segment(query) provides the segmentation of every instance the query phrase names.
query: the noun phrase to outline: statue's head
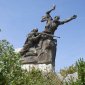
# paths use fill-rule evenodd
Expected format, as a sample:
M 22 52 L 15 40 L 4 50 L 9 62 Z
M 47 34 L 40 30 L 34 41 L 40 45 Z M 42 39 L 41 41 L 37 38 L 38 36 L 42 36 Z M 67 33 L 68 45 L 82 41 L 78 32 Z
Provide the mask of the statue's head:
M 31 32 L 38 32 L 38 28 L 34 28 Z
M 54 19 L 56 21 L 58 21 L 60 18 L 60 16 L 55 16 Z

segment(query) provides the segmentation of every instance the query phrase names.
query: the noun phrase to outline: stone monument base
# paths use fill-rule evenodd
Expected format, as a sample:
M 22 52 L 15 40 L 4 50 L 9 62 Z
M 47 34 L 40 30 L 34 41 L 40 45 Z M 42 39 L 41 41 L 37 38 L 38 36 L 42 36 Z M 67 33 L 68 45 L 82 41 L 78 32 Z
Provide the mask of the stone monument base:
M 21 68 L 28 71 L 28 72 L 32 70 L 34 68 L 37 70 L 38 69 L 43 72 L 47 72 L 46 73 L 50 72 L 54 72 L 55 69 L 53 68 L 52 64 L 24 64 L 20 67 L 23 67 Z

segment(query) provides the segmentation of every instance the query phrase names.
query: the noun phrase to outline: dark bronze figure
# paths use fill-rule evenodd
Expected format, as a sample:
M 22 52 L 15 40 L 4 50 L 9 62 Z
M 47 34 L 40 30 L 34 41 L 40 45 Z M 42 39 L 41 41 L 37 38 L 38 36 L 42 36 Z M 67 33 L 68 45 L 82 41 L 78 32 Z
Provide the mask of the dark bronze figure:
M 23 48 L 20 52 L 21 55 L 23 55 L 30 50 L 28 49 L 37 45 L 35 44 L 39 43 L 38 42 L 40 35 L 38 32 L 38 29 L 34 29 L 30 32 L 32 33 L 29 33 L 27 38 L 24 44 Z
M 45 16 L 42 16 L 42 18 L 41 22 L 45 22 L 46 21 L 45 31 L 49 29 L 50 28 L 50 24 L 53 19 L 50 14 L 54 9 L 55 11 L 56 6 L 55 5 L 48 11 L 47 11 Z
M 46 12 L 46 15 L 42 17 L 41 23 L 42 22 L 46 21 L 46 24 L 44 32 L 46 33 L 53 34 L 54 34 L 55 30 L 57 30 L 57 28 L 59 25 L 63 25 L 63 24 L 68 22 L 76 18 L 78 16 L 74 15 L 70 18 L 63 21 L 60 21 L 60 16 L 55 16 L 54 19 L 52 18 L 50 14 L 51 12 L 51 11 L 55 10 L 55 6 L 56 7 L 54 4 L 53 8 Z
M 43 32 L 38 32 L 38 29 L 34 29 L 30 32 L 32 33 L 29 33 L 27 38 L 24 44 L 23 48 L 20 53 L 21 54 L 23 63 L 29 63 L 30 65 L 30 63 L 34 64 L 32 63 L 41 64 L 50 64 L 50 62 L 53 66 L 54 68 L 55 66 L 55 61 L 56 53 L 57 47 L 56 49 L 57 43 L 57 39 L 53 38 L 55 37 L 60 38 L 56 36 L 54 36 L 54 33 L 57 29 L 59 25 L 62 25 L 72 20 L 78 18 L 76 17 L 78 16 L 74 15 L 71 17 L 65 20 L 61 21 L 60 20 L 60 16 L 55 16 L 53 19 L 50 14 L 54 9 L 55 11 L 55 6 L 56 8 L 55 4 L 49 11 L 47 11 L 45 16 L 43 16 L 41 22 L 45 22 L 46 20 L 46 24 L 45 29 Z
M 51 34 L 54 34 L 55 30 L 57 30 L 57 27 L 60 25 L 62 25 L 74 19 L 76 19 L 77 15 L 73 15 L 73 16 L 68 19 L 67 19 L 63 21 L 58 20 L 61 18 L 59 16 L 55 16 L 54 18 L 55 19 L 51 21 L 50 26 L 48 30 Z

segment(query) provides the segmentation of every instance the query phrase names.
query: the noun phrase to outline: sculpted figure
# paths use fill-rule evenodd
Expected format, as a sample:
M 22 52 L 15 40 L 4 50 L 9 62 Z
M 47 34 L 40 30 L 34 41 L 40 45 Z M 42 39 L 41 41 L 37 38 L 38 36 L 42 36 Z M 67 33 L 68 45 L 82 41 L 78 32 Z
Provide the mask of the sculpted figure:
M 51 9 L 48 11 L 47 11 L 45 16 L 42 16 L 42 18 L 41 22 L 45 22 L 46 21 L 45 31 L 46 31 L 50 28 L 50 24 L 53 19 L 52 18 L 50 14 L 54 9 L 55 11 L 55 6 L 56 8 L 55 4 L 52 8 L 53 9 Z
M 76 17 L 78 16 L 74 15 L 71 17 L 65 20 L 61 21 L 59 16 L 55 16 L 54 19 L 53 19 L 50 14 L 54 9 L 55 11 L 55 6 L 56 8 L 55 4 L 50 10 L 46 12 L 45 16 L 43 16 L 41 22 L 46 22 L 45 30 L 44 31 L 39 33 L 38 30 L 39 29 L 34 29 L 30 32 L 32 33 L 29 33 L 27 38 L 24 44 L 23 48 L 20 53 L 22 57 L 22 60 L 23 64 L 52 64 L 54 68 L 55 66 L 55 60 L 57 48 L 56 49 L 57 45 L 57 39 L 56 39 L 53 37 L 61 38 L 53 35 L 55 31 L 55 29 L 56 31 L 59 25 L 63 25 L 63 24 L 68 22 L 74 19 L 76 19 Z
M 59 25 L 63 25 L 63 24 L 68 22 L 72 20 L 77 18 L 77 15 L 73 15 L 73 16 L 65 20 L 61 21 L 60 22 L 60 17 L 59 16 L 55 16 L 54 18 L 55 19 L 51 21 L 49 30 L 51 34 L 54 34 L 55 30 L 57 30 L 57 28 Z
M 68 19 L 64 20 L 65 21 L 60 21 L 60 16 L 55 16 L 53 20 L 50 14 L 51 12 L 51 11 L 55 10 L 55 6 L 56 8 L 55 4 L 52 8 L 53 9 L 51 9 L 48 11 L 47 11 L 45 16 L 43 16 L 41 22 L 45 22 L 46 20 L 46 24 L 45 28 L 44 33 L 54 34 L 55 30 L 57 30 L 57 28 L 59 25 L 63 25 L 63 24 L 68 22 L 76 18 L 78 16 L 74 15 Z
M 38 41 L 40 37 L 40 34 L 38 34 L 38 29 L 33 29 L 31 32 L 31 34 L 30 32 L 24 44 L 23 48 L 20 53 L 22 55 L 23 55 L 30 50 L 28 49 L 37 45 L 36 44 Z

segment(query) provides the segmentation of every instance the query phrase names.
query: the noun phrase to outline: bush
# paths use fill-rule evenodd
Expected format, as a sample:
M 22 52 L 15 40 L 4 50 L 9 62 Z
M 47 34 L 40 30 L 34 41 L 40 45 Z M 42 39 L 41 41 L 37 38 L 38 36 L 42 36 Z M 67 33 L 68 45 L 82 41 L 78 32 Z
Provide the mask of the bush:
M 64 85 L 62 82 L 55 73 L 42 74 L 42 72 L 38 70 L 32 69 L 32 71 L 28 72 L 26 70 L 22 70 L 21 67 L 20 57 L 19 53 L 15 53 L 14 50 L 13 46 L 11 45 L 10 44 L 10 43 L 5 40 L 0 40 L 0 85 Z M 79 59 L 76 63 L 76 66 L 71 65 L 73 66 L 71 66 L 67 69 L 62 69 L 60 72 L 62 73 L 60 74 L 66 76 L 67 74 L 74 73 L 76 70 L 78 73 L 78 78 L 76 82 L 75 82 L 71 79 L 69 83 L 67 81 L 65 85 L 81 85 L 85 85 L 85 61 L 83 59 Z
M 78 75 L 78 79 L 74 82 L 72 78 L 68 83 L 67 81 L 65 85 L 85 85 L 85 62 L 83 58 L 81 58 L 76 62 L 77 71 Z
M 75 65 L 72 65 L 70 66 L 67 68 L 66 66 L 65 68 L 60 70 L 60 74 L 65 78 L 68 74 L 72 74 L 78 71 L 77 70 L 77 69 Z
M 76 63 L 78 71 L 78 80 L 80 84 L 81 85 L 85 85 L 85 62 L 83 58 L 80 58 Z
M 60 80 L 58 78 L 54 73 L 48 73 L 50 74 L 43 75 L 41 71 L 33 69 L 32 71 L 28 72 L 26 70 L 22 70 L 21 68 L 20 55 L 14 52 L 13 46 L 11 45 L 10 44 L 10 43 L 5 40 L 0 40 L 0 85 L 62 85 Z
M 18 81 L 20 77 L 22 72 L 20 64 L 19 57 L 20 57 L 18 53 L 17 55 L 14 51 L 13 46 L 9 44 L 10 43 L 5 40 L 1 40 L 0 43 L 0 72 L 2 76 L 0 76 L 1 80 L 2 78 L 3 80 L 6 84 L 7 85 L 15 85 L 13 83 Z

